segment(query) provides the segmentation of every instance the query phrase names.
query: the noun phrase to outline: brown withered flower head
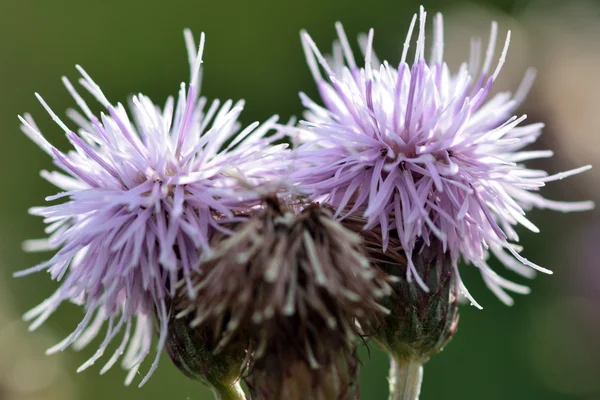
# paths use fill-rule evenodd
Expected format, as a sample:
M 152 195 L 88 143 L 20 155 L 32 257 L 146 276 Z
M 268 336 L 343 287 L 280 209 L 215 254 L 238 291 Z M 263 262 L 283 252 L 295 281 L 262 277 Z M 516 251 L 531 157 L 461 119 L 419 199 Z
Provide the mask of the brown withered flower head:
M 363 250 L 361 237 L 336 222 L 330 209 L 325 206 L 280 200 L 273 195 L 265 199 L 261 208 L 247 212 L 246 218 L 227 226 L 234 234 L 215 232 L 210 243 L 214 251 L 201 265 L 201 273 L 195 279 L 196 298 L 181 302 L 179 317 L 188 318 L 192 329 L 212 330 L 215 355 L 243 344 L 253 355 L 246 381 L 254 398 L 291 398 L 310 395 L 314 398 L 331 398 L 332 393 L 347 398 L 344 393 L 352 392 L 357 383 L 356 339 L 368 330 L 374 329 L 387 310 L 379 303 L 392 292 L 384 273 L 371 266 Z M 299 385 L 300 381 L 311 382 L 309 386 Z M 303 391 L 294 394 L 294 385 Z

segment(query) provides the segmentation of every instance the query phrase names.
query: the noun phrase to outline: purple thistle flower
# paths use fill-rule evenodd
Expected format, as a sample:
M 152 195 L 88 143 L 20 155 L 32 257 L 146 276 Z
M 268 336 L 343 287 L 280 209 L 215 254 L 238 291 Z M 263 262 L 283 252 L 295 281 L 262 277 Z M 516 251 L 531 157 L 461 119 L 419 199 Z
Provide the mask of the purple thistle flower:
M 452 75 L 443 60 L 443 21 L 440 13 L 435 18 L 430 62 L 425 62 L 425 11 L 421 8 L 414 63 L 408 65 L 407 55 L 417 18 L 413 16 L 398 68 L 379 62 L 373 52 L 373 30 L 359 40 L 365 57 L 365 65 L 358 67 L 341 24 L 336 24 L 339 40 L 334 45 L 333 61 L 326 61 L 307 32 L 302 32 L 302 41 L 309 67 L 317 84 L 324 107 L 300 93 L 307 112 L 303 127 L 292 132 L 301 143 L 295 151 L 296 166 L 291 178 L 299 188 L 318 200 L 332 204 L 337 209 L 336 216 L 360 215 L 367 219 L 364 229 L 382 228 L 384 251 L 392 234 L 397 235 L 408 257 L 407 280 L 415 279 L 425 291 L 427 286 L 411 261 L 420 237 L 428 247 L 434 237 L 442 242 L 444 251 L 449 252 L 457 277 L 459 258 L 478 267 L 487 286 L 505 303 L 512 304 L 512 298 L 505 292 L 527 293 L 529 289 L 500 277 L 486 263 L 491 252 L 508 268 L 530 278 L 535 271 L 550 272 L 521 256 L 515 225 L 522 225 L 536 233 L 539 229 L 525 217 L 525 212 L 535 207 L 566 212 L 588 210 L 594 206 L 592 202 L 567 203 L 547 200 L 536 192 L 547 183 L 586 171 L 588 166 L 552 175 L 525 167 L 523 161 L 552 156 L 552 151 L 523 151 L 541 134 L 542 124 L 520 125 L 526 117 L 512 115 L 524 99 L 534 79 L 535 71 L 529 70 L 515 94 L 500 93 L 488 100 L 492 86 L 504 64 L 510 38 L 509 32 L 496 67 L 492 69 L 498 26 L 493 22 L 488 46 L 481 66 L 481 41 L 472 39 L 470 60 L 462 64 L 456 74 Z M 461 290 L 473 304 L 479 307 L 458 277 Z
M 100 373 L 110 368 L 125 351 L 122 365 L 129 371 L 125 384 L 131 383 L 141 363 L 150 352 L 154 330 L 153 313 L 157 315 L 159 336 L 156 359 L 140 386 L 144 384 L 155 369 L 166 339 L 168 316 L 166 301 L 174 295 L 175 283 L 181 279 L 187 283 L 190 296 L 194 296 L 190 275 L 199 269 L 199 255 L 210 251 L 208 238 L 211 230 L 224 230 L 219 223 L 234 217 L 232 212 L 258 203 L 256 192 L 245 188 L 270 178 L 277 168 L 279 146 L 268 147 L 278 136 L 264 137 L 277 121 L 276 116 L 261 125 L 254 123 L 242 130 L 237 120 L 244 103 L 209 101 L 198 94 L 204 41 L 203 33 L 197 51 L 191 32 L 186 29 L 185 36 L 191 70 L 191 79 L 187 88 L 182 84 L 176 101 L 171 96 L 162 109 L 140 94 L 132 98 L 129 117 L 122 104 L 112 105 L 98 86 L 82 68 L 77 66 L 83 77 L 78 81 L 107 111 L 96 117 L 66 77 L 63 82 L 82 112 L 70 110 L 66 113 L 78 126 L 78 134 L 71 130 L 36 93 L 38 99 L 53 119 L 65 132 L 75 150 L 63 154 L 43 137 L 30 115 L 20 118 L 23 132 L 50 155 L 61 172 L 42 171 L 42 176 L 63 191 L 45 200 L 65 200 L 61 204 L 32 208 L 31 214 L 44 217 L 48 239 L 29 241 L 25 247 L 29 250 L 58 250 L 51 259 L 14 275 L 21 276 L 46 269 L 62 285 L 52 296 L 26 314 L 25 318 L 33 321 L 31 329 L 38 328 L 65 300 L 82 305 L 86 311 L 83 320 L 69 336 L 47 351 L 52 353 L 69 347 L 82 348 L 98 335 L 103 326 L 107 325 L 106 335 L 97 352 L 78 371 L 87 368 L 103 355 L 108 345 L 120 335 L 120 345 Z

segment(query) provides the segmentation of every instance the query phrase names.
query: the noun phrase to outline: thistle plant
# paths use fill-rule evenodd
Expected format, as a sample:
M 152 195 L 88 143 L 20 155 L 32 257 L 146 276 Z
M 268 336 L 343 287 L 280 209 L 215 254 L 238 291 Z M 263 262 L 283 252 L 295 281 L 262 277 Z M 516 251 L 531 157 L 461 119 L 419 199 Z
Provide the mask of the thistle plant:
M 434 18 L 431 54 L 426 62 L 426 14 L 423 8 L 413 17 L 398 66 L 379 61 L 373 50 L 374 30 L 358 38 L 364 60 L 358 64 L 346 34 L 338 22 L 332 56 L 324 56 L 306 32 L 301 33 L 302 46 L 321 98 L 318 102 L 300 93 L 306 116 L 299 124 L 277 125 L 277 117 L 242 128 L 238 120 L 244 103 L 211 101 L 199 96 L 204 34 L 197 48 L 190 31 L 185 31 L 191 73 L 189 82 L 161 108 L 143 95 L 132 96 L 130 107 L 110 103 L 99 87 L 80 66 L 81 86 L 106 109 L 98 117 L 66 77 L 62 80 L 79 108 L 66 113 L 78 128 L 71 130 L 38 94 L 38 99 L 75 149 L 65 153 L 48 143 L 29 114 L 20 117 L 23 132 L 51 157 L 59 172 L 41 172 L 43 177 L 62 191 L 45 199 L 59 204 L 33 208 L 30 213 L 44 217 L 48 238 L 26 242 L 26 250 L 55 250 L 51 259 L 15 275 L 20 276 L 46 270 L 61 284 L 53 295 L 25 315 L 35 330 L 65 301 L 80 305 L 85 315 L 75 331 L 47 352 L 84 347 L 105 330 L 99 349 L 78 371 L 91 367 L 115 340 L 120 343 L 100 373 L 107 371 L 122 355 L 129 385 L 156 340 L 156 356 L 140 387 L 156 369 L 163 348 L 182 373 L 209 386 L 220 399 L 350 399 L 359 397 L 357 345 L 370 339 L 391 356 L 390 399 L 415 400 L 419 395 L 424 364 L 450 341 L 458 326 L 459 296 L 481 308 L 462 282 L 459 264 L 477 267 L 486 286 L 506 305 L 514 303 L 510 293 L 527 294 L 530 289 L 501 277 L 487 262 L 494 255 L 505 267 L 525 277 L 551 272 L 523 257 L 516 227 L 539 230 L 525 215 L 533 207 L 565 212 L 591 210 L 592 202 L 562 202 L 545 199 L 537 192 L 547 183 L 589 170 L 586 166 L 553 175 L 526 167 L 524 161 L 553 156 L 549 150 L 524 150 L 540 136 L 543 124 L 521 125 L 526 117 L 514 115 L 532 84 L 535 73 L 530 69 L 515 93 L 490 94 L 508 54 L 510 31 L 498 56 L 495 51 L 499 28 L 493 23 L 485 52 L 478 38 L 471 41 L 471 57 L 453 74 L 443 60 L 443 21 L 440 13 Z M 290 152 L 280 139 L 294 142 Z M 414 40 L 415 51 L 409 62 L 409 49 Z
M 365 62 L 358 66 L 341 24 L 336 25 L 339 41 L 334 44 L 334 56 L 326 60 L 306 31 L 301 36 L 309 68 L 317 84 L 323 106 L 301 93 L 301 99 L 307 110 L 300 127 L 292 132 L 299 144 L 294 153 L 296 164 L 291 180 L 313 200 L 329 204 L 336 209 L 335 216 L 342 220 L 357 216 L 365 219 L 362 230 L 366 233 L 375 229 L 380 233 L 379 250 L 388 260 L 391 253 L 398 253 L 396 264 L 392 269 L 376 255 L 372 262 L 406 282 L 397 286 L 392 313 L 377 340 L 392 356 L 392 398 L 411 399 L 418 397 L 421 380 L 421 364 L 444 345 L 457 327 L 453 320 L 457 289 L 474 305 L 481 308 L 462 282 L 458 266 L 461 260 L 478 268 L 486 285 L 506 304 L 514 302 L 507 292 L 526 294 L 530 289 L 503 278 L 490 268 L 487 261 L 492 254 L 508 268 L 525 277 L 532 277 L 536 271 L 552 273 L 522 256 L 515 225 L 522 225 L 535 233 L 540 231 L 524 214 L 534 207 L 566 212 L 589 210 L 594 206 L 591 202 L 566 203 L 544 199 L 537 191 L 547 183 L 589 170 L 588 166 L 552 175 L 525 167 L 524 161 L 552 156 L 552 152 L 522 150 L 541 134 L 542 124 L 520 125 L 527 118 L 512 115 L 524 99 L 533 81 L 534 71 L 529 70 L 515 94 L 501 93 L 487 99 L 506 59 L 510 38 L 508 33 L 496 65 L 492 68 L 498 31 L 493 22 L 484 60 L 481 64 L 481 42 L 475 38 L 471 43 L 471 57 L 453 75 L 443 60 L 443 21 L 440 13 L 434 18 L 433 41 L 429 62 L 425 60 L 426 13 L 421 7 L 414 59 L 411 64 L 406 60 L 418 16 L 413 16 L 398 67 L 379 61 L 373 51 L 373 30 L 359 39 Z M 425 333 L 424 341 L 437 344 L 425 349 L 413 335 L 418 332 Z M 416 303 L 424 310 L 410 317 Z M 434 332 L 439 337 L 427 337 Z

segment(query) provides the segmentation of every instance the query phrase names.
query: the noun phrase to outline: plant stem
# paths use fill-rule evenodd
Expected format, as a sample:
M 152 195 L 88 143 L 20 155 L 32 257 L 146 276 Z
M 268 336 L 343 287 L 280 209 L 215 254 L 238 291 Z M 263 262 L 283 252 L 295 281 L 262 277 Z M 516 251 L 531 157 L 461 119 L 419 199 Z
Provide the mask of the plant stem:
M 390 393 L 389 400 L 418 400 L 421 388 L 423 373 L 423 361 L 415 358 L 396 359 L 391 356 L 390 366 L 389 381 Z
M 231 386 L 224 385 L 214 384 L 212 386 L 213 391 L 217 400 L 246 400 L 245 394 L 241 386 L 239 380 Z

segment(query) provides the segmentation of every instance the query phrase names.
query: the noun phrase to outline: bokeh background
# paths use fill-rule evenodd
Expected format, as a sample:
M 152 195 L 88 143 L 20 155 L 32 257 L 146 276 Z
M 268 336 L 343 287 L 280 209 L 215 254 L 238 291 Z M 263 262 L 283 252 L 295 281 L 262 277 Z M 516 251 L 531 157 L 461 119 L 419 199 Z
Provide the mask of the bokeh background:
M 45 255 L 22 253 L 22 240 L 43 236 L 43 222 L 26 214 L 29 207 L 39 204 L 56 190 L 39 177 L 39 170 L 52 167 L 50 159 L 20 132 L 16 115 L 31 111 L 48 139 L 65 150 L 66 140 L 32 95 L 38 91 L 59 114 L 73 103 L 59 81 L 62 74 L 76 79 L 75 63 L 83 65 L 113 102 L 122 101 L 135 92 L 143 92 L 161 104 L 188 75 L 182 31 L 185 26 L 207 34 L 203 91 L 205 96 L 248 100 L 242 119 L 245 124 L 279 114 L 283 120 L 302 113 L 297 91 L 316 94 L 299 42 L 299 29 L 306 28 L 322 48 L 328 48 L 335 35 L 333 22 L 342 21 L 350 37 L 375 27 L 375 48 L 380 57 L 396 64 L 411 16 L 421 2 L 409 0 L 330 1 L 320 0 L 286 1 L 120 0 L 89 1 L 73 0 L 0 0 L 0 174 L 2 181 L 0 203 L 0 400 L 70 399 L 209 399 L 207 391 L 177 372 L 165 355 L 157 373 L 143 389 L 123 387 L 124 373 L 117 366 L 101 377 L 96 366 L 78 375 L 74 371 L 95 349 L 44 356 L 43 350 L 70 333 L 82 316 L 78 308 L 64 306 L 44 327 L 30 334 L 19 316 L 48 296 L 56 285 L 43 274 L 13 280 L 11 273 L 40 262 Z M 474 268 L 463 268 L 466 282 L 484 308 L 483 312 L 463 305 L 458 333 L 448 348 L 426 365 L 422 399 L 600 399 L 600 213 L 562 215 L 536 210 L 531 218 L 543 230 L 538 236 L 521 231 L 527 257 L 555 271 L 554 277 L 540 276 L 530 283 L 534 294 L 519 298 L 513 307 L 505 307 L 486 290 Z M 512 45 L 497 89 L 515 89 L 527 65 L 538 67 L 538 80 L 522 111 L 533 121 L 547 122 L 545 134 L 537 147 L 554 149 L 556 157 L 538 165 L 553 172 L 595 162 L 596 170 L 544 188 L 546 197 L 573 200 L 600 199 L 600 4 L 590 1 L 494 0 L 470 2 L 445 0 L 422 1 L 430 13 L 441 11 L 445 14 L 447 59 L 454 68 L 467 54 L 470 36 L 481 36 L 486 42 L 491 19 L 499 21 L 502 34 L 513 29 Z M 364 399 L 386 399 L 388 360 L 372 346 L 370 355 L 363 349 L 362 391 Z M 524 282 L 506 271 L 503 275 Z

